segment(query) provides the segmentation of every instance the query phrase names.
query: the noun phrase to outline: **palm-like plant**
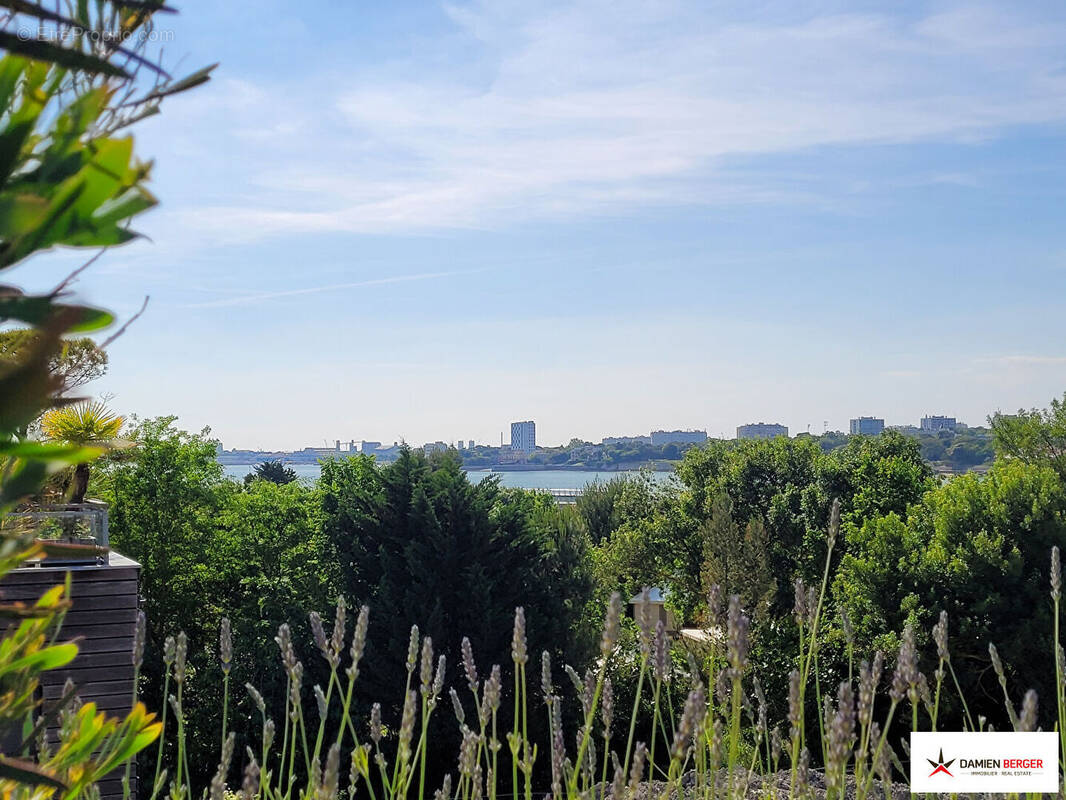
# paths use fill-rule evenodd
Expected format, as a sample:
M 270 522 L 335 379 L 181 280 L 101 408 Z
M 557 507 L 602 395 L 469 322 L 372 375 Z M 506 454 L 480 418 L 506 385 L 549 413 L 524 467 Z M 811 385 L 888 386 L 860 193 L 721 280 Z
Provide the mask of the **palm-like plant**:
M 88 401 L 53 409 L 44 415 L 41 421 L 42 432 L 51 440 L 72 445 L 111 448 L 118 446 L 117 437 L 125 422 L 124 418 L 111 412 L 103 401 Z M 87 490 L 90 471 L 88 462 L 75 465 L 70 500 L 73 504 L 83 502 Z

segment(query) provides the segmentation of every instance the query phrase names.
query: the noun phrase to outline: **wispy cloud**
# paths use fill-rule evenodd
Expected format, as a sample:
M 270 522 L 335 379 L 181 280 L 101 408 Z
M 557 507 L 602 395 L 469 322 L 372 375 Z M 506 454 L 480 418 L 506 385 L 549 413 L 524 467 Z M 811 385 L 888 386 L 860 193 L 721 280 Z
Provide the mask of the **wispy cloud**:
M 393 276 L 359 281 L 347 282 L 275 291 L 250 293 L 204 302 L 188 304 L 188 308 L 214 308 L 230 306 L 251 305 L 266 301 L 290 297 L 388 285 L 440 279 L 479 272 L 484 270 L 463 270 L 459 271 L 438 272 Z
M 1066 121 L 1066 74 L 1061 70 L 1066 25 L 1019 6 L 963 4 L 929 16 L 907 17 L 901 13 L 806 13 L 789 3 L 760 4 L 758 21 L 746 17 L 743 5 L 589 0 L 546 4 L 485 0 L 446 7 L 455 30 L 440 51 L 383 64 L 356 64 L 345 87 L 324 90 L 318 76 L 270 92 L 241 82 L 229 87 L 236 121 L 232 135 L 244 154 L 236 168 L 242 192 L 181 212 L 181 225 L 222 238 L 330 231 L 385 233 L 452 228 L 500 227 L 533 220 L 617 213 L 640 206 L 809 201 L 817 184 L 794 185 L 758 171 L 760 157 L 826 148 L 923 141 L 980 141 L 1013 126 Z M 972 179 L 944 170 L 940 181 L 966 184 Z

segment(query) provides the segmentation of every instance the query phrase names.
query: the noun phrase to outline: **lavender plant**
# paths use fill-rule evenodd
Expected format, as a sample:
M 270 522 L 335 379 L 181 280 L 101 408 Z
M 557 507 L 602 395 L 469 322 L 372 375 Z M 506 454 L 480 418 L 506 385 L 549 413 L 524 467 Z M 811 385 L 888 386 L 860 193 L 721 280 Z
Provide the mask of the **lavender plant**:
M 288 683 L 283 707 L 272 712 L 254 686 L 246 687 L 261 717 L 261 740 L 243 754 L 243 777 L 233 791 L 243 800 L 329 800 L 363 791 L 373 800 L 496 800 L 501 797 L 581 800 L 691 797 L 703 800 L 735 800 L 752 796 L 798 800 L 813 796 L 811 752 L 822 754 L 826 800 L 888 796 L 905 772 L 890 739 L 891 731 L 937 729 L 941 700 L 951 690 L 959 694 L 967 730 L 982 729 L 983 716 L 975 726 L 951 666 L 947 616 L 943 613 L 931 634 L 937 650 L 934 691 L 919 667 L 916 632 L 905 628 L 890 670 L 881 651 L 853 665 L 853 644 L 849 639 L 847 678 L 823 693 L 816 674 L 830 562 L 839 528 L 839 505 L 835 503 L 828 532 L 826 569 L 817 591 L 796 582 L 794 615 L 799 644 L 789 682 L 787 718 L 771 725 L 768 700 L 750 662 L 751 622 L 737 595 L 724 601 L 719 587 L 712 587 L 708 600 L 709 650 L 687 659 L 689 684 L 675 714 L 669 635 L 638 612 L 639 671 L 624 741 L 612 737 L 616 695 L 607 671 L 619 656 L 621 598 L 613 594 L 607 609 L 597 661 L 584 676 L 565 664 L 579 710 L 574 731 L 564 730 L 563 691 L 556 686 L 550 654 L 541 654 L 540 697 L 547 723 L 547 742 L 531 741 L 526 620 L 522 607 L 515 610 L 510 666 L 480 671 L 469 639 L 460 643 L 463 689 L 445 688 L 445 656 L 435 657 L 433 640 L 411 627 L 400 725 L 390 732 L 382 723 L 380 703 L 372 706 L 367 720 L 356 719 L 351 701 L 366 643 L 369 610 L 361 607 L 349 644 L 346 603 L 338 601 L 331 634 L 317 613 L 310 614 L 310 633 L 329 670 L 326 688 L 303 686 L 304 667 L 295 655 L 290 628 L 282 624 L 276 638 Z M 222 799 L 233 756 L 233 734 L 226 732 L 231 651 L 228 622 L 223 622 L 220 640 L 224 698 L 219 767 L 208 787 L 190 786 L 183 727 L 186 641 L 180 636 L 165 647 L 166 685 L 175 684 L 166 734 L 177 738 L 174 774 L 169 781 L 158 757 L 149 800 L 166 793 L 173 800 L 204 796 Z M 426 753 L 432 745 L 430 721 L 445 691 L 449 694 L 460 741 L 454 769 L 438 787 L 427 787 Z M 1061 571 L 1057 547 L 1051 557 L 1051 598 L 1055 609 L 1054 652 L 1059 730 L 1066 716 L 1063 653 L 1057 637 Z M 1026 692 L 1019 711 L 1014 707 L 995 645 L 989 651 L 1002 685 L 1009 718 L 1016 731 L 1037 728 L 1037 693 Z M 508 669 L 513 713 L 510 729 L 502 733 L 498 721 Z M 651 728 L 638 730 L 638 706 L 650 698 Z M 544 750 L 551 762 L 542 786 L 533 767 Z M 815 724 L 816 716 L 819 742 L 806 741 Z

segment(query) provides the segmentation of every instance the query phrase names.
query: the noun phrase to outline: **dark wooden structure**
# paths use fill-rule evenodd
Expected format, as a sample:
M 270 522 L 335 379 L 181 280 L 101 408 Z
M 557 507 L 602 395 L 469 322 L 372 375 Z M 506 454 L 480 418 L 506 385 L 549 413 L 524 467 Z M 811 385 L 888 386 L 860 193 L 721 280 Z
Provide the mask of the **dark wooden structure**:
M 10 573 L 0 583 L 0 593 L 4 600 L 33 602 L 52 586 L 63 583 L 67 572 L 71 575 L 71 608 L 66 614 L 61 633 L 61 641 L 79 637 L 79 656 L 66 667 L 45 673 L 40 680 L 45 702 L 59 698 L 68 677 L 73 680 L 83 701 L 96 703 L 98 708 L 115 715 L 123 715 L 131 709 L 133 686 L 133 639 L 139 604 L 139 564 L 117 553 L 111 552 L 93 563 L 52 565 L 48 559 Z M 99 784 L 102 800 L 118 800 L 122 797 L 121 774 L 111 776 Z M 55 729 L 48 731 L 50 741 L 56 741 Z

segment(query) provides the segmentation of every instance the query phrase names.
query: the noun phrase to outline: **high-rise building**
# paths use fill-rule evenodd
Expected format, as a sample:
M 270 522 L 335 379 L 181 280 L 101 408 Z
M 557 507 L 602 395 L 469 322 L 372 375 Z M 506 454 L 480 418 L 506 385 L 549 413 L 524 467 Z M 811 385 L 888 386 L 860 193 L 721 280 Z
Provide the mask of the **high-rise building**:
M 475 447 L 475 440 L 471 439 L 470 441 L 469 439 L 469 449 L 474 451 Z
M 955 431 L 958 423 L 954 417 L 931 415 L 922 417 L 920 423 L 920 429 L 924 432 L 935 432 L 943 430 Z
M 707 439 L 707 434 L 705 430 L 679 430 L 669 431 L 659 430 L 657 431 L 652 431 L 650 437 L 650 444 L 653 446 L 661 446 L 672 443 L 704 443 Z
M 759 422 L 738 426 L 736 430 L 736 439 L 769 439 L 781 436 L 788 436 L 788 427 L 780 424 Z
M 885 427 L 884 419 L 870 416 L 862 416 L 850 420 L 850 433 L 853 435 L 864 435 L 875 436 L 881 434 Z
M 527 454 L 532 454 L 536 448 L 535 422 L 531 421 L 522 421 L 512 423 L 511 428 L 511 450 Z

